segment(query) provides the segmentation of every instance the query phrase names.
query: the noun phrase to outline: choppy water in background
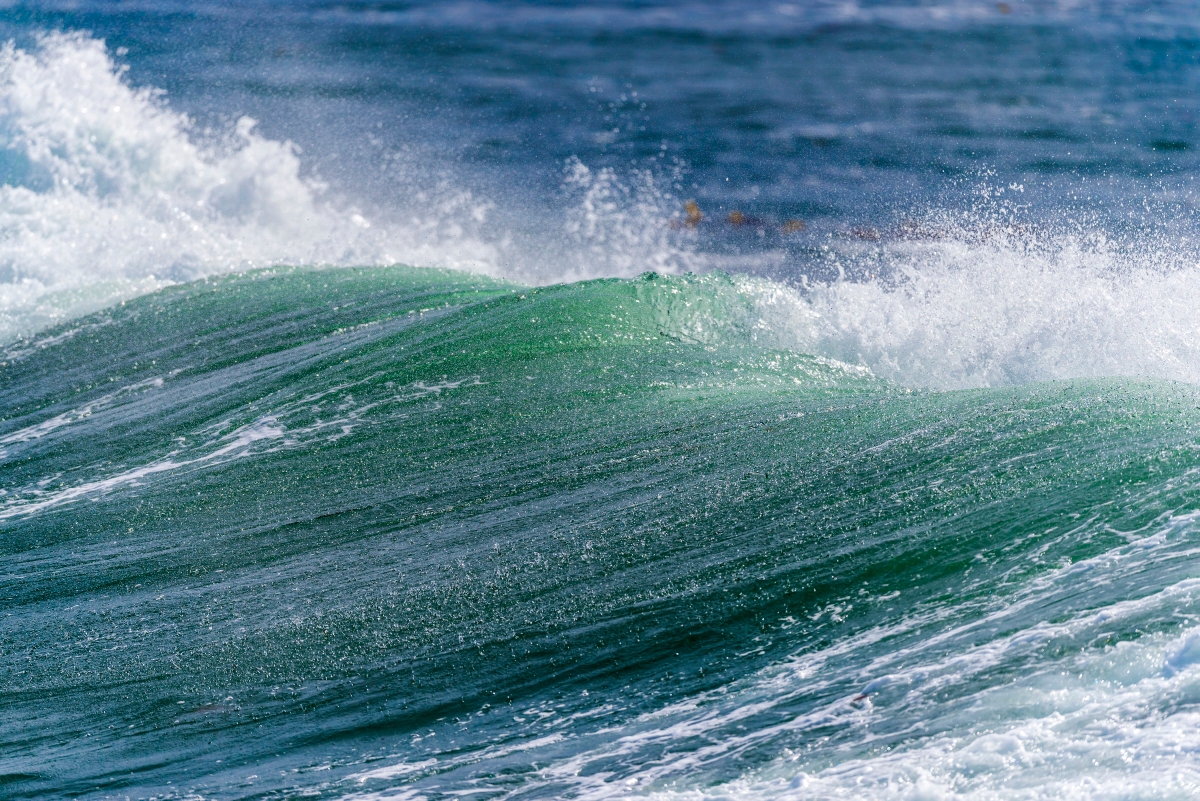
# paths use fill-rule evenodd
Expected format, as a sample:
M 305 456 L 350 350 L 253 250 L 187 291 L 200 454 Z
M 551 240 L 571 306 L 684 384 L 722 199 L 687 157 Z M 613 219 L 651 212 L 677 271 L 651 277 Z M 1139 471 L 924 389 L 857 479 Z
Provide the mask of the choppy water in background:
M 1200 784 L 1196 474 L 1200 464 L 1200 261 L 1196 229 L 1198 8 L 1185 4 L 160 3 L 6 5 L 0 15 L 0 351 L 0 796 L 108 798 L 1185 798 Z

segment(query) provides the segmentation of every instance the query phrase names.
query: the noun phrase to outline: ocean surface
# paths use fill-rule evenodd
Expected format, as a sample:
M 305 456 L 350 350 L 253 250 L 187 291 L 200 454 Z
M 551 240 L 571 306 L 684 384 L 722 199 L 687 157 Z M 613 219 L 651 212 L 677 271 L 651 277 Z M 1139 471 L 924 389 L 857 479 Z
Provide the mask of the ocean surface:
M 986 2 L 195 2 L 82 2 L 3 4 L 0 13 L 0 359 L 0 797 L 164 800 L 819 799 L 1184 799 L 1200 794 L 1200 5 L 1190 3 Z

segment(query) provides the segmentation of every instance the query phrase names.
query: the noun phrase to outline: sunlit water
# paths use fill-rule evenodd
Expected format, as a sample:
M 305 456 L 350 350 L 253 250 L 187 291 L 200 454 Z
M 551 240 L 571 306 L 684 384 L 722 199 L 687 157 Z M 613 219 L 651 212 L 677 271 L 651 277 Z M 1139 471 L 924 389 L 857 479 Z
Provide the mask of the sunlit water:
M 1200 572 L 1194 562 L 1200 528 L 1200 266 L 1193 193 L 1199 107 L 1195 8 L 1003 4 L 314 4 L 44 4 L 0 13 L 0 264 L 0 796 L 172 798 L 1187 798 L 1200 786 Z

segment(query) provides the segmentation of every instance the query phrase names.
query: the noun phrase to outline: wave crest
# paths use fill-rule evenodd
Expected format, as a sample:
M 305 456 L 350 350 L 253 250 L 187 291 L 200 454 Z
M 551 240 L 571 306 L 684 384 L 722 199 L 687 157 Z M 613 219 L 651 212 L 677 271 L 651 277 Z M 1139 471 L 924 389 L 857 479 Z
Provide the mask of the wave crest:
M 756 279 L 744 279 L 745 290 L 757 297 L 760 339 L 870 368 L 877 375 L 906 385 L 944 389 L 1013 385 L 1046 380 L 1111 376 L 1140 376 L 1200 383 L 1200 262 L 1182 240 L 1119 242 L 1095 231 L 1030 231 L 1019 226 L 999 225 L 987 230 L 975 225 L 944 230 L 934 239 L 866 246 L 830 257 L 858 277 L 788 287 Z
M 459 226 L 431 225 L 423 219 L 406 226 L 377 225 L 352 207 L 340 208 L 325 198 L 323 183 L 303 173 L 296 145 L 258 135 L 253 118 L 242 117 L 225 141 L 204 144 L 187 116 L 169 109 L 158 90 L 130 87 L 102 41 L 77 33 L 53 33 L 40 36 L 36 47 L 26 51 L 9 42 L 0 52 L 0 251 L 0 339 L 7 339 L 168 283 L 233 270 L 282 263 L 378 264 L 402 261 L 484 269 L 495 261 L 495 249 Z M 479 218 L 476 208 L 463 215 L 458 207 L 473 200 L 459 193 L 430 211 Z

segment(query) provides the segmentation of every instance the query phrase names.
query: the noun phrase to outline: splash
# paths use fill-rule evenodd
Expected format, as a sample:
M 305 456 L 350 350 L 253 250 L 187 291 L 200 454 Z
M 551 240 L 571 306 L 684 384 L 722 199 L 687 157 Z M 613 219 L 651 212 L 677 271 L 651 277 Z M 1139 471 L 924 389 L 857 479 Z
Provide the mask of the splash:
M 133 87 L 103 42 L 80 33 L 49 33 L 28 51 L 9 43 L 0 50 L 0 290 L 0 341 L 9 340 L 169 284 L 227 272 L 281 264 L 358 266 L 402 263 L 458 269 L 535 284 L 609 276 L 629 277 L 650 270 L 672 274 L 704 266 L 667 226 L 676 201 L 649 173 L 637 173 L 627 182 L 610 169 L 592 170 L 576 160 L 569 163 L 563 187 L 568 203 L 563 224 L 539 225 L 532 234 L 516 235 L 492 218 L 497 204 L 443 180 L 433 186 L 397 185 L 395 206 L 367 211 L 331 198 L 327 186 L 305 171 L 297 145 L 261 136 L 253 119 L 243 116 L 224 137 L 196 131 L 192 119 L 169 108 L 161 90 Z
M 430 217 L 383 225 L 327 199 L 322 182 L 304 175 L 297 146 L 258 135 L 255 120 L 243 116 L 223 142 L 204 144 L 187 116 L 171 110 L 158 90 L 131 87 L 102 41 L 77 33 L 41 35 L 36 48 L 23 50 L 10 43 L 0 50 L 0 261 L 0 339 L 6 339 L 168 284 L 233 270 L 283 263 L 333 264 L 432 263 L 487 272 L 496 262 L 496 250 L 454 219 L 481 220 L 487 208 L 466 193 L 443 192 L 429 201 Z
M 650 170 L 635 171 L 631 181 L 622 180 L 612 168 L 592 169 L 574 157 L 568 162 L 564 185 L 574 202 L 569 209 L 565 226 L 566 241 L 570 250 L 563 255 L 568 273 L 562 278 L 569 280 L 601 276 L 630 278 L 646 271 L 674 274 L 704 269 L 708 262 L 665 223 L 682 205 Z
M 926 238 L 857 245 L 828 253 L 843 278 L 788 287 L 759 279 L 741 279 L 745 291 L 757 298 L 758 334 L 763 341 L 870 368 L 877 375 L 909 386 L 942 389 L 1001 386 L 1080 377 L 1137 376 L 1200 383 L 1200 263 L 1186 241 L 1117 241 L 1100 232 L 1084 230 L 1037 230 L 1001 223 L 983 229 L 979 225 L 947 227 Z

